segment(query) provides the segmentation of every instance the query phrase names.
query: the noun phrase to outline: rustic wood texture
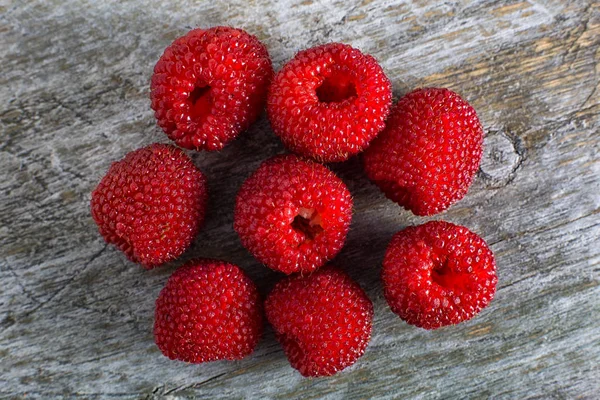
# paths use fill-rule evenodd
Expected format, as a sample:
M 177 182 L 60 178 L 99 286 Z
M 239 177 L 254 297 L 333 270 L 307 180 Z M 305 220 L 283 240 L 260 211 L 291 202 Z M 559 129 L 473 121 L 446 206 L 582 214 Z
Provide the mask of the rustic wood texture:
M 430 1 L 354 0 L 329 2 L 313 0 L 112 1 L 2 0 L 0 4 L 0 121 L 0 397 L 14 398 L 332 398 L 556 398 L 600 399 L 600 4 L 592 0 L 500 0 Z M 192 256 L 220 257 L 243 266 L 265 295 L 279 276 L 260 265 L 243 249 L 232 227 L 234 196 L 242 181 L 266 158 L 284 150 L 263 118 L 221 153 L 193 153 L 194 162 L 208 175 L 211 198 L 206 225 L 183 259 L 165 268 L 146 273 L 101 239 L 89 211 L 90 193 L 112 162 L 140 146 L 169 140 L 156 126 L 147 98 L 153 66 L 168 43 L 191 28 L 223 24 L 243 27 L 267 44 L 277 70 L 298 50 L 329 41 L 347 42 L 377 57 L 393 82 L 396 97 L 419 86 L 444 86 L 460 92 L 478 111 L 486 130 L 486 150 L 480 173 L 465 199 L 437 218 L 465 225 L 486 239 L 496 254 L 500 286 L 494 302 L 471 322 L 430 332 L 407 325 L 390 312 L 384 300 L 378 276 L 384 250 L 393 233 L 406 226 L 426 222 L 386 200 L 366 178 L 357 159 L 331 167 L 346 181 L 355 198 L 355 214 L 346 247 L 335 261 L 364 287 L 375 304 L 374 336 L 364 357 L 350 369 L 329 379 L 304 379 L 290 367 L 270 328 L 253 356 L 241 361 L 191 365 L 164 359 L 152 341 L 154 299 L 172 271 Z

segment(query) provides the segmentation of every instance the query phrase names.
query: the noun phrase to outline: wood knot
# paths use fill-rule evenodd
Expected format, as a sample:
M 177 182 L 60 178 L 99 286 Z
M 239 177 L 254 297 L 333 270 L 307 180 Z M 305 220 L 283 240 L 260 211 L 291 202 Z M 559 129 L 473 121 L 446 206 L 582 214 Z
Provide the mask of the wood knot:
M 500 130 L 496 131 L 490 131 L 485 135 L 483 155 L 479 171 L 479 175 L 487 188 L 498 188 L 503 187 L 511 183 L 515 178 L 525 158 L 525 149 L 521 140 L 517 135 L 507 130 Z

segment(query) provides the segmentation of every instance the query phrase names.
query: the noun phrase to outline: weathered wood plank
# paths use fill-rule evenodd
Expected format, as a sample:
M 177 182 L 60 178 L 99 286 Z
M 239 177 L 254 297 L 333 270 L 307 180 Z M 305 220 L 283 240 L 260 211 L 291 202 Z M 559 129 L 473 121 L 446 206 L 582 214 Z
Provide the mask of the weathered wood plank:
M 239 398 L 597 398 L 600 392 L 600 161 L 600 6 L 593 1 L 541 0 L 408 1 L 376 0 L 322 2 L 313 0 L 265 1 L 150 1 L 90 2 L 39 0 L 1 3 L 0 129 L 0 397 Z M 432 333 L 406 325 L 391 313 L 383 300 L 378 275 L 384 249 L 394 231 L 433 218 L 417 218 L 386 200 L 366 178 L 357 159 L 333 167 L 353 191 L 356 209 L 347 245 L 335 261 L 364 287 L 375 304 L 374 336 L 365 356 L 347 371 L 329 379 L 304 379 L 290 368 L 270 329 L 252 357 L 235 363 L 218 362 L 194 367 L 163 358 L 152 342 L 153 303 L 164 282 L 180 261 L 160 271 L 144 272 L 101 241 L 89 213 L 90 192 L 112 162 L 137 147 L 167 139 L 155 125 L 148 98 L 148 82 L 154 64 L 167 44 L 191 27 L 229 24 L 250 30 L 267 44 L 277 69 L 299 49 L 329 41 L 344 41 L 376 56 L 392 80 L 397 97 L 417 86 L 446 86 L 464 95 L 477 109 L 486 129 L 486 152 L 479 176 L 466 198 L 438 217 L 467 226 L 488 240 L 496 255 L 501 279 L 496 300 L 474 320 Z M 182 260 L 197 256 L 219 257 L 240 264 L 266 294 L 278 277 L 246 254 L 232 228 L 234 196 L 240 184 L 264 158 L 283 151 L 264 118 L 222 152 L 193 154 L 194 161 L 208 176 L 211 193 L 210 210 L 204 230 Z

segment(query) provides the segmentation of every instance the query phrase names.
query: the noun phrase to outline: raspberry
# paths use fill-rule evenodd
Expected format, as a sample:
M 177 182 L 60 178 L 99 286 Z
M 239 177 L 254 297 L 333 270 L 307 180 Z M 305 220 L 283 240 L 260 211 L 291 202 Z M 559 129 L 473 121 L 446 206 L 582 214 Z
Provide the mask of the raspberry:
M 364 155 L 364 164 L 367 175 L 377 184 L 387 197 L 417 215 L 431 215 L 446 210 L 450 205 L 464 197 L 478 169 L 482 154 L 483 131 L 475 110 L 455 93 L 446 89 L 417 89 L 403 97 L 394 108 L 387 123 L 387 127 L 373 142 Z
M 253 352 L 262 334 L 264 323 L 262 304 L 256 287 L 249 277 L 237 266 L 223 261 L 203 259 L 191 261 L 174 272 L 160 293 L 156 303 L 154 330 L 155 342 L 164 355 L 170 358 L 192 363 L 199 363 L 224 359 L 231 360 L 242 359 Z
M 376 135 L 384 128 L 385 121 L 390 111 L 392 94 L 390 82 L 375 59 L 347 45 L 336 43 L 330 43 L 299 52 L 275 77 L 269 91 L 267 109 L 272 128 L 289 149 L 301 155 L 313 158 L 322 162 L 342 161 L 363 150 Z
M 388 247 L 383 264 L 382 275 L 385 297 L 393 312 L 410 324 L 427 329 L 433 329 L 471 319 L 485 307 L 494 297 L 497 280 L 495 263 L 493 254 L 483 239 L 464 227 L 441 221 L 433 221 L 419 226 L 406 228 L 395 235 Z
M 193 240 L 204 219 L 207 197 L 206 179 L 184 152 L 174 146 L 162 144 L 154 144 L 147 147 L 128 153 L 123 160 L 113 163 L 106 174 L 92 194 L 91 205 L 92 216 L 106 242 L 114 244 L 127 255 L 129 259 L 149 269 L 174 259 L 183 253 Z
M 159 125 L 172 140 L 182 147 L 190 149 L 215 151 L 221 149 L 254 122 L 263 109 L 269 85 L 273 75 L 272 65 L 266 47 L 255 37 L 240 29 L 219 26 L 207 30 L 195 29 L 174 41 L 165 51 L 155 66 L 151 82 L 151 104 Z
M 244 246 L 260 261 L 270 268 L 288 274 L 296 272 L 311 272 L 336 255 L 342 248 L 350 225 L 352 213 L 352 201 L 350 193 L 343 182 L 323 165 L 291 155 L 274 157 L 264 162 L 253 175 L 244 182 L 237 196 L 235 209 L 234 226 Z
M 293 368 L 297 369 L 303 376 L 329 376 L 355 363 L 363 354 L 371 337 L 373 310 L 372 303 L 360 286 L 339 269 L 327 266 L 307 276 L 297 275 L 285 278 L 277 284 L 265 301 L 265 310 L 268 321 L 273 325 L 277 338 L 280 342 Z

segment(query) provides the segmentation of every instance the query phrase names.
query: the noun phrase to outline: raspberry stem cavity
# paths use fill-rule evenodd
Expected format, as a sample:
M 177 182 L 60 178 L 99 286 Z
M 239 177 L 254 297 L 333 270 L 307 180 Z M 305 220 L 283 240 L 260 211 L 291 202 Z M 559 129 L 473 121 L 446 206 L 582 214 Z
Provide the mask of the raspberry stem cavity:
M 314 209 L 300 208 L 299 212 L 294 219 L 291 225 L 294 230 L 300 234 L 304 235 L 305 239 L 301 241 L 300 245 L 305 242 L 314 240 L 317 235 L 324 231 L 323 227 L 321 225 L 321 217 Z
M 209 116 L 212 105 L 211 87 L 207 85 L 201 84 L 196 86 L 190 94 L 188 100 L 190 104 L 190 117 L 197 123 L 201 123 L 208 114 Z
M 466 290 L 466 287 L 469 280 L 469 273 L 462 273 L 454 271 L 448 264 L 448 260 L 444 259 L 443 261 L 437 263 L 432 270 L 431 275 L 432 281 L 444 288 L 456 291 L 462 291 Z
M 357 92 L 353 75 L 348 71 L 338 68 L 333 71 L 333 73 L 325 78 L 319 87 L 317 87 L 316 92 L 318 98 L 321 103 L 341 103 L 347 100 L 352 100 L 357 97 Z

